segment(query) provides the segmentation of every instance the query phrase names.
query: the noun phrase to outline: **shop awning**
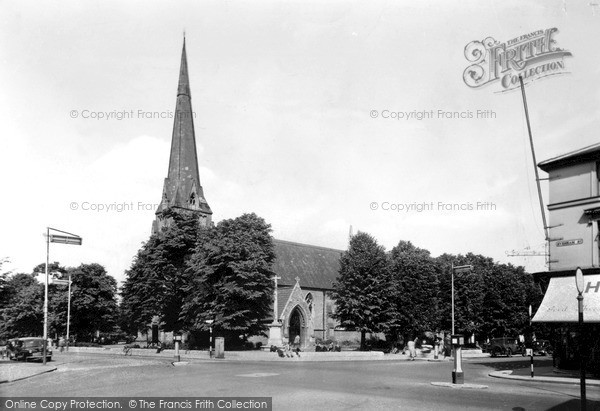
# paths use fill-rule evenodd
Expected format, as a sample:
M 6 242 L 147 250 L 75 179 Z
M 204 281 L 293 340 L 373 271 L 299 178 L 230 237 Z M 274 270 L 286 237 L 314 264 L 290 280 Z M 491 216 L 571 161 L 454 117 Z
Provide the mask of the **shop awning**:
M 545 295 L 541 304 L 532 320 L 534 322 L 557 322 L 574 323 L 578 322 L 578 304 L 577 297 L 578 293 L 576 288 L 575 275 L 572 276 L 551 278 Z M 584 275 L 583 310 L 585 323 L 600 323 L 600 274 Z

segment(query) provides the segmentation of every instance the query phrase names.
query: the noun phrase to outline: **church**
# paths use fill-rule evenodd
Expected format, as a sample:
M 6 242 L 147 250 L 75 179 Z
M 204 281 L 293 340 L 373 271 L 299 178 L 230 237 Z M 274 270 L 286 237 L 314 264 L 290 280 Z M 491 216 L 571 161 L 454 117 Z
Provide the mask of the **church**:
M 330 296 L 339 268 L 339 260 L 343 251 L 322 247 L 280 240 L 273 240 L 276 257 L 273 268 L 276 286 L 273 301 L 273 317 L 264 320 L 271 322 L 268 345 L 280 345 L 285 341 L 293 342 L 298 335 L 302 347 L 313 345 L 316 338 L 324 340 L 333 338 L 337 322 L 330 318 L 335 306 Z M 213 224 L 212 217 L 213 213 L 206 199 L 200 180 L 198 164 L 185 43 L 184 37 L 179 76 L 172 138 L 167 176 L 164 181 L 161 201 L 156 212 L 156 217 L 151 230 L 154 234 L 170 222 L 162 216 L 165 210 L 172 209 L 197 215 L 201 225 L 208 226 Z

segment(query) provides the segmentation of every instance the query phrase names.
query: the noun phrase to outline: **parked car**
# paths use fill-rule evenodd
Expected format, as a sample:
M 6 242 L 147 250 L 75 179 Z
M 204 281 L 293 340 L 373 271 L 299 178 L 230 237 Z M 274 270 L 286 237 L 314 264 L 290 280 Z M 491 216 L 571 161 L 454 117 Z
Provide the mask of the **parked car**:
M 523 352 L 522 348 L 518 341 L 518 339 L 514 338 L 504 337 L 499 338 L 493 338 L 490 342 L 488 350 L 492 357 L 503 355 L 510 356 L 514 354 L 519 354 Z
M 25 361 L 37 359 L 43 360 L 43 353 L 44 339 L 37 337 L 27 337 L 25 338 L 17 338 L 9 340 L 7 347 L 9 359 L 18 361 L 21 360 Z M 46 350 L 46 360 L 51 362 L 52 351 L 49 345 Z

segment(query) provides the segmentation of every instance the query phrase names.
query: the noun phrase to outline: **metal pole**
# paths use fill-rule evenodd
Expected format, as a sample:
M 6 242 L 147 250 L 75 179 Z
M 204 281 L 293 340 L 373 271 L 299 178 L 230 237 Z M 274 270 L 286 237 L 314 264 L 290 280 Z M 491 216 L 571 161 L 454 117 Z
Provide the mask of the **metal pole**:
M 580 389 L 581 405 L 580 409 L 583 411 L 586 411 L 586 392 L 585 355 L 585 342 L 584 337 L 583 314 L 583 296 L 580 291 L 577 298 L 578 304 L 580 344 L 579 343 L 580 351 Z
M 451 298 L 452 304 L 451 302 L 452 308 L 452 324 L 451 329 L 452 327 L 451 334 L 454 335 L 455 333 L 455 321 L 454 316 L 455 318 L 454 311 L 454 267 L 452 262 L 451 271 Z
M 69 271 L 69 275 L 68 296 L 68 305 L 67 322 L 66 343 L 66 351 L 68 352 L 69 348 L 70 332 L 70 311 L 71 291 L 71 274 Z
M 530 143 L 532 154 L 533 164 L 536 180 L 538 195 L 543 223 L 544 232 L 546 241 L 550 240 L 549 239 L 548 228 L 545 215 L 543 201 L 537 164 L 534 148 L 534 146 L 530 124 L 527 104 L 523 81 L 522 77 L 523 76 L 519 75 L 519 79 L 521 88 L 528 131 Z
M 533 306 L 529 305 L 529 316 L 530 336 L 530 364 L 531 378 L 534 378 L 534 367 L 533 348 L 533 340 L 532 319 L 532 307 Z
M 49 229 L 47 226 L 46 241 L 46 248 L 47 254 L 45 268 L 45 280 L 44 303 L 44 316 L 43 339 L 43 365 L 46 365 L 47 347 L 47 335 L 48 313 L 48 298 L 49 276 L 48 270 L 49 260 Z
M 212 323 L 210 326 L 210 333 L 209 350 L 209 357 L 212 358 L 212 343 L 213 339 L 212 334 Z

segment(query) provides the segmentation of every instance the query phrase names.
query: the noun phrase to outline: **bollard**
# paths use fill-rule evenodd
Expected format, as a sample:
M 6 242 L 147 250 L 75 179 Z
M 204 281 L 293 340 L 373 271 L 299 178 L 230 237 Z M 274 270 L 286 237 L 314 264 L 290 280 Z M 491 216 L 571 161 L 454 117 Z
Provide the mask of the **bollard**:
M 175 348 L 175 353 L 174 358 L 175 362 L 180 362 L 180 345 L 182 338 L 182 336 L 178 334 L 175 334 L 174 336 Z

